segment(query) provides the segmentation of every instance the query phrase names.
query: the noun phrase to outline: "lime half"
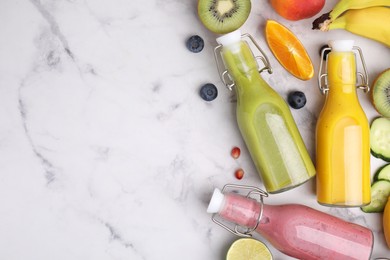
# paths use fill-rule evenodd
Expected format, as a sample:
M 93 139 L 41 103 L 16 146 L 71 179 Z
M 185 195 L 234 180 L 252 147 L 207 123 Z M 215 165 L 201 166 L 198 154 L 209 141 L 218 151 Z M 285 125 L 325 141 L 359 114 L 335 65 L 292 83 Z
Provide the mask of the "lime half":
M 257 240 L 250 238 L 241 238 L 232 243 L 227 253 L 226 260 L 272 260 L 272 255 L 271 253 L 265 244 Z

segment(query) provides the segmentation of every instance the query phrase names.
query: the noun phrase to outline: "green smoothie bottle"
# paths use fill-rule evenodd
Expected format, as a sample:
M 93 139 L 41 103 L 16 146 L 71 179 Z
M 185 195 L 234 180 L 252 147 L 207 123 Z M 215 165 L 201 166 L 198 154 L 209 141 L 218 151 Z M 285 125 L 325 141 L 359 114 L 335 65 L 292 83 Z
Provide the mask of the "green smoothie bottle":
M 266 190 L 270 193 L 278 193 L 295 187 L 305 182 L 315 175 L 315 169 L 289 108 L 287 104 L 282 97 L 267 84 L 260 74 L 263 69 L 259 70 L 257 59 L 261 59 L 266 66 L 265 69 L 271 70 L 268 64 L 268 60 L 251 36 L 247 34 L 242 37 L 239 30 L 217 38 L 219 45 L 215 50 L 215 54 L 222 81 L 230 88 L 235 87 L 237 98 L 237 107 L 236 111 L 238 126 L 255 165 L 263 181 Z M 249 37 L 251 41 L 262 53 L 264 57 L 254 56 L 245 37 Z M 220 68 L 225 66 L 225 70 Z

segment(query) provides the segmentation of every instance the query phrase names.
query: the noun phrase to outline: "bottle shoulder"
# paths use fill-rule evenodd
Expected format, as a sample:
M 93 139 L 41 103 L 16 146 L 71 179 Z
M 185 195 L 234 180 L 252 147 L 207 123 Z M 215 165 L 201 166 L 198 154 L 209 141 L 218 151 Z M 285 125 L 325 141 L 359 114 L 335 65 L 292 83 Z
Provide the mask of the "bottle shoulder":
M 254 76 L 256 77 L 249 78 L 245 80 L 236 82 L 236 94 L 238 99 L 243 100 L 256 100 L 260 103 L 271 103 L 277 105 L 280 103 L 286 103 L 280 94 L 275 90 L 263 79 L 259 76 Z
M 284 99 L 276 93 L 276 94 L 263 93 L 259 92 L 255 94 L 251 93 L 245 93 L 238 95 L 237 100 L 237 111 L 243 110 L 245 112 L 253 112 L 259 109 L 276 113 L 281 113 L 290 112 L 288 105 Z
M 354 102 L 345 102 L 347 101 L 341 99 L 339 100 L 335 100 L 327 99 L 324 104 L 320 114 L 320 118 L 322 114 L 323 115 L 328 114 L 326 115 L 335 117 L 356 116 L 364 116 L 365 118 L 365 113 L 362 107 L 358 101 Z

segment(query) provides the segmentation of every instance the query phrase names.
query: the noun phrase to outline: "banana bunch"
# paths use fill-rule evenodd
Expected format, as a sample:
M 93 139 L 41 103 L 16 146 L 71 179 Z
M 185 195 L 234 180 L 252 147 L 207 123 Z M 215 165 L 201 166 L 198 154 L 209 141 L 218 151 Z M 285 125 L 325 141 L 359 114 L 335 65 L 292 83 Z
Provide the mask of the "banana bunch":
M 360 36 L 375 40 L 384 44 L 390 48 L 390 0 L 340 0 L 334 7 L 332 11 L 324 14 L 313 21 L 313 29 L 318 29 L 322 31 L 326 31 L 336 29 L 343 29 Z

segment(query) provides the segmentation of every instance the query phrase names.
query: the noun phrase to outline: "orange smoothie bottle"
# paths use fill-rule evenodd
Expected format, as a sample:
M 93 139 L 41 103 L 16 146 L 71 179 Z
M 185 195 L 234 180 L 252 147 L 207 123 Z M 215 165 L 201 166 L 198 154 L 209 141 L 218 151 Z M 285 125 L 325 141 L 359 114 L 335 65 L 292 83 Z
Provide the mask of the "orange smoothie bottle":
M 326 101 L 317 121 L 316 134 L 316 158 L 317 180 L 317 199 L 320 204 L 331 206 L 358 207 L 370 203 L 370 160 L 369 125 L 366 116 L 358 100 L 356 91 L 357 85 L 357 75 L 361 76 L 363 83 L 360 87 L 368 91 L 367 76 L 356 72 L 355 48 L 359 51 L 365 70 L 364 61 L 360 49 L 353 46 L 353 41 L 334 41 L 330 43 L 331 51 L 327 57 L 327 73 L 319 77 L 320 88 L 325 95 Z M 321 86 L 322 76 L 327 76 L 326 87 Z M 320 74 L 322 69 L 321 63 Z

